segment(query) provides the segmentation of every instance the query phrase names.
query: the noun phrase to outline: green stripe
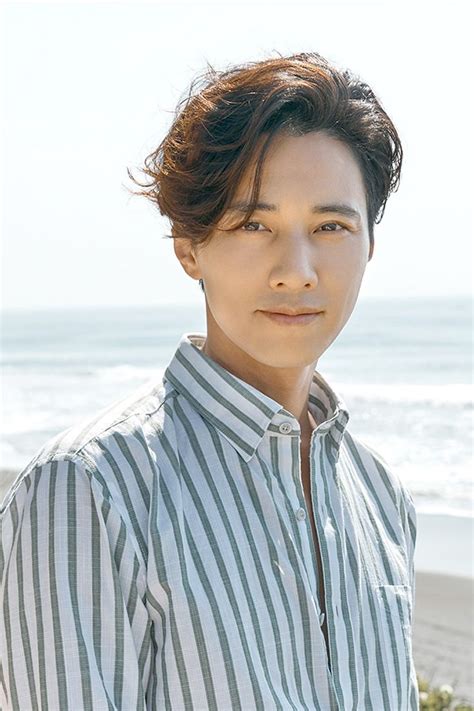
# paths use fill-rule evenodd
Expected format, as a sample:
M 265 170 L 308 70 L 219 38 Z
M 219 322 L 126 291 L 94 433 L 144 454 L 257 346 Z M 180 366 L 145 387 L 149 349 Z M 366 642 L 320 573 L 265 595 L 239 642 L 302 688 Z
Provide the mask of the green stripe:
M 61 711 L 69 711 L 67 684 L 64 655 L 64 647 L 62 634 L 61 621 L 59 610 L 58 593 L 56 583 L 56 559 L 55 536 L 56 527 L 55 514 L 56 484 L 58 465 L 58 461 L 53 461 L 50 464 L 49 509 L 49 576 L 51 608 L 56 665 L 57 672 L 56 679 L 58 687 L 59 705 Z
M 336 463 L 332 460 L 331 475 L 323 477 L 325 494 L 325 498 L 327 503 L 327 509 L 334 523 L 339 577 L 341 584 L 341 598 L 342 616 L 345 622 L 344 626 L 346 633 L 346 637 L 349 660 L 355 661 L 357 652 L 355 647 L 353 626 L 350 614 L 350 607 L 347 595 L 347 589 L 346 574 L 344 563 L 346 557 L 344 547 L 344 540 L 337 524 L 339 520 L 344 520 L 342 509 L 342 496 L 339 488 L 337 485 Z M 353 702 L 357 709 L 358 700 L 357 679 L 353 669 L 349 668 L 351 687 Z M 329 453 L 331 444 L 327 437 L 323 437 L 323 444 L 328 461 L 331 461 Z M 335 493 L 333 498 L 330 494 L 329 487 L 331 479 L 334 483 Z M 338 505 L 340 515 L 339 518 L 332 504 L 333 499 Z
M 120 519 L 120 528 L 115 547 L 113 559 L 114 600 L 115 610 L 115 655 L 114 678 L 114 702 L 119 709 L 122 705 L 123 679 L 125 666 L 124 659 L 124 643 L 125 627 L 126 623 L 123 596 L 119 574 L 125 543 L 126 534 L 124 522 Z
M 8 575 L 13 558 L 13 556 L 7 558 L 5 563 L 4 574 L 7 581 L 4 587 L 4 597 L 3 604 L 5 631 L 7 642 L 8 668 L 8 674 L 11 696 L 10 700 L 14 711 L 21 711 L 20 708 L 17 689 L 13 662 L 12 637 L 10 614 L 10 601 L 9 594 Z M 9 508 L 11 512 L 12 522 L 13 536 L 18 529 L 18 508 L 16 499 L 13 498 Z M 14 546 L 13 542 L 12 551 Z
M 92 616 L 92 621 L 93 645 L 99 671 L 102 679 L 102 656 L 101 633 L 102 628 L 101 609 L 101 561 L 100 534 L 100 526 L 97 512 L 95 508 L 93 494 L 91 489 L 90 495 L 91 509 L 91 564 L 92 586 L 93 603 Z
M 155 672 L 155 678 L 156 680 L 155 664 L 155 660 L 152 655 L 152 638 L 151 640 L 152 624 L 151 619 L 148 617 L 143 634 L 143 638 L 138 657 L 138 662 L 139 674 L 136 707 L 138 709 L 146 708 L 146 690 L 143 689 L 143 684 L 146 678 L 145 675 L 145 666 L 148 660 L 150 664 L 149 668 Z M 136 576 L 135 569 L 135 563 L 134 566 L 134 581 Z M 153 675 L 150 671 L 150 677 Z M 132 616 L 129 620 L 133 620 Z M 155 698 L 153 695 L 151 698 Z
M 39 525 L 37 508 L 38 496 L 38 489 L 40 481 L 40 477 L 38 475 L 34 477 L 34 488 L 31 503 L 30 513 L 31 523 L 32 574 L 36 616 L 37 644 L 37 656 L 39 675 L 39 684 L 41 708 L 48 708 L 48 694 L 45 657 L 45 642 L 43 618 L 43 602 L 41 592 L 41 586 L 39 564 Z
M 78 578 L 77 563 L 78 559 L 77 542 L 77 513 L 76 478 L 77 472 L 74 462 L 69 461 L 67 472 L 67 560 L 69 587 L 73 617 L 75 626 L 78 647 L 83 703 L 85 708 L 92 708 L 93 701 L 91 683 L 91 678 L 88 655 L 80 622 L 80 611 L 78 593 Z
M 370 618 L 374 625 L 374 638 L 376 650 L 376 663 L 380 688 L 383 699 L 384 709 L 389 709 L 390 705 L 388 683 L 384 667 L 381 645 L 380 643 L 383 638 L 381 629 L 378 624 L 377 612 L 374 605 L 373 596 L 373 589 L 369 585 L 369 581 L 365 579 L 365 583 L 370 612 Z
M 321 557 L 321 563 L 323 570 L 323 577 L 325 593 L 325 610 L 331 612 L 333 609 L 332 597 L 333 599 L 332 588 L 331 565 L 326 544 L 326 540 L 323 528 L 320 523 L 319 516 L 315 516 L 315 524 L 317 531 Z M 342 707 L 344 700 L 344 696 L 340 681 L 336 643 L 336 632 L 333 615 L 327 614 L 326 619 L 328 634 L 328 640 L 330 649 L 328 652 L 331 670 L 329 677 L 333 684 L 334 691 Z M 323 449 L 318 438 L 314 437 L 312 440 L 311 451 L 311 463 L 315 460 L 313 449 L 319 448 L 319 462 L 321 479 L 323 483 L 324 491 L 324 501 L 327 510 L 331 510 L 330 505 L 327 488 L 326 473 L 323 456 Z M 313 490 L 313 483 L 315 484 L 316 478 L 311 477 L 312 495 L 315 501 L 320 492 Z M 339 534 L 336 529 L 336 539 Z
M 140 467 L 131 450 L 123 434 L 119 433 L 113 433 L 113 437 L 117 444 L 121 452 L 128 463 L 134 475 L 134 479 L 137 484 L 146 510 L 149 510 L 150 506 L 150 496 L 147 484 L 141 473 Z M 134 443 L 139 441 L 134 432 L 129 433 L 129 437 L 133 437 Z
M 360 566 L 358 562 L 360 547 L 355 552 L 348 530 L 349 521 L 352 525 L 351 533 L 354 533 L 354 538 L 356 542 L 361 540 L 361 537 L 356 535 L 354 526 L 359 523 L 358 519 L 351 514 L 357 510 L 357 503 L 354 499 L 352 490 L 348 485 L 348 481 L 347 477 L 340 477 L 340 484 L 341 500 L 344 504 L 343 509 L 347 523 L 345 529 L 345 536 L 347 556 L 354 586 L 356 591 L 357 601 L 356 609 L 363 611 L 361 591 L 361 581 Z M 364 690 L 364 708 L 367 711 L 374 711 L 369 688 L 367 682 L 369 678 L 369 671 L 368 664 L 369 656 L 364 629 L 364 620 L 362 617 L 359 629 L 362 650 L 361 652 L 364 674 L 362 681 Z M 359 697 L 359 684 L 357 684 L 357 700 Z M 356 679 L 357 667 L 355 667 L 354 674 Z M 354 662 L 358 661 L 356 656 Z
M 93 599 L 92 620 L 93 645 L 99 673 L 107 699 L 109 711 L 113 711 L 114 707 L 109 697 L 107 686 L 104 680 L 102 665 L 102 654 L 101 633 L 102 629 L 101 608 L 101 555 L 100 542 L 101 536 L 99 518 L 97 512 L 92 487 L 90 493 L 91 517 L 91 564 L 92 586 Z
M 385 602 L 384 608 L 386 613 L 390 638 L 390 645 L 395 664 L 395 671 L 398 697 L 401 705 L 405 696 L 406 686 L 404 685 L 402 691 L 403 678 L 403 674 L 406 674 L 405 678 L 409 680 L 410 674 L 410 656 L 409 644 L 406 635 L 405 627 L 408 623 L 409 616 L 408 609 L 408 600 L 404 594 L 402 603 L 402 597 L 394 592 L 400 624 L 397 625 L 399 635 L 397 641 L 397 635 L 394 626 L 393 618 L 391 614 L 391 608 L 388 607 L 389 603 L 387 599 L 387 587 L 383 585 L 380 589 Z M 402 670 L 402 659 L 405 663 L 404 670 Z M 408 704 L 408 698 L 404 701 Z
M 310 392 L 308 395 L 308 402 L 317 407 L 321 414 L 321 419 L 317 416 L 315 420 L 322 419 L 324 421 L 328 419 L 329 411 L 325 404 L 321 400 L 320 398 Z
M 364 684 L 364 704 L 363 708 L 367 711 L 374 711 L 367 680 L 369 679 L 369 671 L 368 662 L 369 656 L 364 629 L 364 621 L 362 620 L 359 628 L 359 632 L 361 641 L 361 652 L 364 674 L 363 680 Z M 354 580 L 357 599 L 357 609 L 362 610 L 362 598 L 360 592 L 360 580 L 357 575 L 357 559 L 349 536 L 346 530 L 346 548 L 352 576 Z M 353 669 L 351 665 L 351 671 L 357 679 L 356 672 L 357 668 Z M 359 694 L 359 685 L 357 685 L 357 692 L 356 699 L 358 704 Z M 356 662 L 357 657 L 352 661 Z
M 336 544 L 339 578 L 342 582 L 341 587 L 341 610 L 342 616 L 345 621 L 346 642 L 348 651 L 349 667 L 349 674 L 353 703 L 357 705 L 358 695 L 357 675 L 351 664 L 356 658 L 356 653 L 352 623 L 350 616 L 350 608 L 347 596 L 347 582 L 343 583 L 346 577 L 344 565 L 345 556 L 344 545 L 338 525 L 338 520 L 344 520 L 342 509 L 342 497 L 339 485 L 339 477 L 336 465 L 336 460 L 331 451 L 334 441 L 327 432 L 320 443 L 320 466 L 324 490 L 324 496 L 327 510 L 334 525 L 335 534 L 334 539 Z M 332 633 L 330 638 L 331 654 L 333 660 L 337 652 L 335 645 L 336 632 L 334 621 L 331 616 L 327 623 Z M 340 676 L 338 672 L 338 665 L 336 665 L 336 672 L 332 677 L 342 700 L 343 694 Z M 334 499 L 329 490 L 330 481 L 334 481 L 335 491 Z M 331 504 L 333 500 L 339 505 L 339 517 Z M 332 577 L 329 575 L 329 597 L 332 598 Z M 331 466 L 331 473 L 327 477 L 325 461 Z M 323 458 L 323 449 L 326 459 Z M 328 570 L 330 568 L 328 559 Z
M 182 567 L 183 552 L 180 538 L 176 531 L 177 513 L 162 476 L 153 478 L 153 487 L 151 501 L 150 519 L 151 525 L 150 536 L 158 580 L 168 598 L 168 614 L 173 652 L 177 668 L 180 685 L 186 709 L 192 709 L 192 700 L 190 684 L 181 642 L 178 631 L 171 592 L 167 577 L 166 565 L 161 544 L 159 530 L 155 530 L 154 526 L 158 521 L 157 501 L 161 498 L 165 505 L 173 527 L 179 561 Z M 174 453 L 169 444 L 165 445 L 164 432 L 161 441 L 164 453 L 174 459 Z M 171 700 L 166 689 L 165 694 L 166 709 L 171 709 Z M 165 626 L 162 650 L 162 658 L 164 663 L 166 648 Z M 162 670 L 163 680 L 167 679 L 166 669 Z

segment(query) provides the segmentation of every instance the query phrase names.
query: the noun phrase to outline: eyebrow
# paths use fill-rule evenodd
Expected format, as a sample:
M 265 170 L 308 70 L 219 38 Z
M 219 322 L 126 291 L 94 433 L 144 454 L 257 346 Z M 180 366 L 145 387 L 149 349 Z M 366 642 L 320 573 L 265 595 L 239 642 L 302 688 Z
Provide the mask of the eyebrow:
M 360 224 L 362 220 L 359 212 L 348 204 L 340 203 L 330 203 L 326 204 L 316 204 L 311 207 L 311 213 L 315 214 L 330 213 L 337 213 L 353 219 L 357 221 Z M 255 206 L 255 211 L 260 210 L 260 211 L 275 212 L 279 211 L 277 205 L 264 202 L 258 202 Z M 247 212 L 251 205 L 249 202 L 241 201 L 235 203 L 229 207 L 229 210 L 245 213 Z

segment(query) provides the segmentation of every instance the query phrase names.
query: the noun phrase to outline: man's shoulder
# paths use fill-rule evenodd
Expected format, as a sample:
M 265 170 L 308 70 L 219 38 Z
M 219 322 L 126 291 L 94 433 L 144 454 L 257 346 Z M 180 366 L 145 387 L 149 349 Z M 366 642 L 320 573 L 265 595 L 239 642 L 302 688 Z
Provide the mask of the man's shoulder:
M 380 454 L 378 446 L 374 446 L 368 438 L 360 436 L 348 428 L 345 429 L 344 441 L 353 455 L 365 456 L 363 458 L 390 470 L 391 466 L 384 457 Z
M 131 436 L 136 428 L 148 417 L 159 411 L 166 398 L 166 388 L 162 381 L 156 378 L 148 381 L 124 397 L 117 399 L 100 410 L 82 419 L 58 433 L 48 440 L 37 454 L 35 461 L 36 466 L 47 458 L 65 455 L 74 457 L 88 450 L 88 446 L 92 441 L 103 440 L 108 438 L 118 431 L 125 438 L 129 432 Z
M 366 438 L 355 434 L 346 429 L 344 440 L 347 450 L 358 471 L 359 476 L 366 485 L 378 492 L 382 490 L 390 495 L 397 507 L 401 496 L 410 496 L 409 492 L 394 463 L 380 453 L 379 446 L 369 442 Z
M 103 408 L 81 419 L 47 439 L 17 476 L 11 488 L 10 496 L 6 496 L 2 506 L 4 508 L 14 491 L 28 478 L 43 467 L 54 462 L 70 461 L 81 467 L 85 467 L 92 471 L 96 471 L 101 479 L 109 472 L 111 478 L 116 478 L 117 471 L 124 468 L 128 452 L 133 452 L 140 441 L 144 444 L 143 426 L 149 417 L 154 417 L 154 431 L 159 431 L 164 403 L 171 391 L 168 385 L 160 377 L 149 380 L 125 396 L 114 401 Z M 134 457 L 130 456 L 128 460 L 128 466 Z

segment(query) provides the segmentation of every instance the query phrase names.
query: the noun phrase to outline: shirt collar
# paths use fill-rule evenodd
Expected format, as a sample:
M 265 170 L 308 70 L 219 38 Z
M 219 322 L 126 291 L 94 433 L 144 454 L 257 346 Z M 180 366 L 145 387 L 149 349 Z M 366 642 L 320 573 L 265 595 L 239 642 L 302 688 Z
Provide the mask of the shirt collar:
M 283 422 L 282 418 L 291 423 L 295 434 L 300 432 L 298 420 L 279 403 L 228 371 L 201 350 L 206 338 L 205 333 L 183 333 L 174 355 L 164 373 L 164 378 L 191 403 L 200 414 L 221 432 L 247 462 L 251 459 L 268 429 L 278 432 L 278 426 L 272 425 L 272 420 Z M 319 425 L 316 430 L 329 437 L 337 460 L 341 441 L 349 418 L 349 413 L 343 399 L 333 390 L 322 376 L 314 370 L 309 396 L 309 408 Z

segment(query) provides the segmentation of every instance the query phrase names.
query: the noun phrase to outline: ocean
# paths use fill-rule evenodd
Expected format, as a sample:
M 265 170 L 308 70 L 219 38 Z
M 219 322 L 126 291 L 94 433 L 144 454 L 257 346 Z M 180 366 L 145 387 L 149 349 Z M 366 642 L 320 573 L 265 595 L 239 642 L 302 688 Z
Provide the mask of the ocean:
M 419 512 L 474 517 L 473 455 L 472 306 L 471 298 L 437 299 L 360 300 L 344 329 L 320 359 L 316 368 L 343 397 L 350 411 L 349 430 L 377 450 L 408 486 Z M 3 311 L 1 341 L 1 400 L 0 471 L 20 472 L 49 437 L 127 395 L 152 377 L 160 378 L 184 332 L 206 332 L 204 301 L 195 305 L 65 308 Z

